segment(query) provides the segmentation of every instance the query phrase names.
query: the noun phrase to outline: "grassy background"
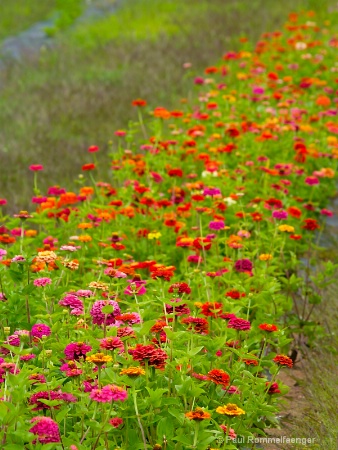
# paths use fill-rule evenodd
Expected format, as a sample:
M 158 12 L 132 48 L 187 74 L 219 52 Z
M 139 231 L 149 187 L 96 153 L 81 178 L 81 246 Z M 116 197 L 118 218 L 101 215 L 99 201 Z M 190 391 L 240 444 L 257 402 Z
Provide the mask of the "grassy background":
M 136 120 L 135 113 L 130 104 L 134 98 L 143 97 L 153 106 L 164 105 L 177 107 L 180 96 L 185 95 L 194 87 L 182 66 L 187 61 L 192 63 L 193 72 L 197 73 L 215 61 L 226 51 L 239 46 L 238 37 L 244 34 L 254 42 L 262 32 L 278 29 L 292 10 L 310 6 L 312 0 L 288 0 L 282 1 L 248 0 L 119 0 L 116 14 L 95 21 L 80 23 L 57 34 L 56 48 L 51 51 L 42 51 L 38 57 L 20 64 L 13 64 L 0 74 L 0 156 L 1 166 L 6 168 L 0 176 L 0 197 L 6 197 L 9 203 L 8 212 L 29 207 L 29 199 L 32 192 L 32 175 L 28 170 L 29 164 L 43 164 L 45 169 L 41 177 L 43 187 L 53 184 L 65 185 L 69 189 L 73 187 L 73 179 L 79 173 L 89 145 L 96 144 L 106 151 L 114 130 L 126 126 L 129 120 Z M 13 15 L 22 1 L 12 0 L 6 5 L 13 5 Z M 323 0 L 319 10 L 326 11 Z M 114 4 L 113 0 L 105 0 L 104 4 Z

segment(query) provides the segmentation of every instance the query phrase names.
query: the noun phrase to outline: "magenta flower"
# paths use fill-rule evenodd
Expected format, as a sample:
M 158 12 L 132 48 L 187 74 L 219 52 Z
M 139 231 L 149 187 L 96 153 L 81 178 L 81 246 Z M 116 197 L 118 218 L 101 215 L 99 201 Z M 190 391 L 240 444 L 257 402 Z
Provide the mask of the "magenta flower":
M 44 336 L 48 336 L 51 334 L 51 330 L 50 327 L 44 324 L 34 324 L 31 330 L 31 334 L 32 336 L 40 339 Z
M 245 331 L 250 330 L 251 326 L 250 322 L 244 319 L 239 318 L 235 317 L 236 318 L 232 318 L 228 323 L 227 327 L 233 329 L 241 331 Z
M 274 211 L 273 210 L 272 217 L 278 220 L 282 220 L 287 218 L 288 217 L 288 213 L 284 210 L 279 209 Z
M 309 186 L 318 185 L 319 183 L 319 179 L 315 176 L 309 176 L 305 179 L 305 183 L 309 185 Z
M 4 343 L 7 345 L 16 346 L 14 347 L 19 347 L 20 345 L 20 339 L 18 335 L 16 334 L 12 335 L 10 335 Z
M 60 436 L 58 424 L 51 418 L 42 416 L 38 416 L 31 419 L 31 421 L 34 425 L 30 428 L 29 432 L 36 434 L 38 439 L 32 442 L 36 444 L 37 440 L 42 444 L 52 443 L 56 443 L 60 442 Z
M 50 278 L 44 277 L 43 278 L 39 278 L 34 280 L 33 283 L 36 286 L 41 287 L 45 287 L 46 285 L 50 285 L 52 281 Z
M 43 170 L 43 166 L 41 165 L 30 165 L 29 168 L 31 171 L 39 171 Z
M 220 220 L 216 221 L 211 221 L 209 224 L 209 229 L 214 230 L 219 230 L 224 229 L 225 225 L 225 224 L 223 220 Z
M 65 355 L 67 360 L 75 360 L 77 361 L 86 356 L 86 354 L 92 350 L 92 347 L 83 342 L 73 342 L 69 344 L 65 347 L 64 353 Z
M 204 188 L 203 193 L 204 196 L 211 196 L 220 195 L 221 193 L 220 189 L 216 188 Z
M 244 259 L 237 260 L 234 266 L 235 270 L 238 272 L 251 272 L 253 268 L 253 264 L 252 263 L 249 259 L 246 258 Z
M 112 300 L 106 301 L 101 300 L 94 302 L 90 314 L 93 319 L 93 324 L 97 324 L 100 325 L 104 324 L 109 325 L 118 324 L 115 318 L 116 316 L 120 315 L 120 308 L 117 302 Z M 102 312 L 102 308 L 109 305 L 113 307 L 113 312 L 106 314 Z
M 23 361 L 28 361 L 35 358 L 37 356 L 34 354 L 28 354 L 20 356 L 20 360 Z
M 326 209 L 322 209 L 320 212 L 320 214 L 324 215 L 328 217 L 333 217 L 334 213 L 330 210 Z

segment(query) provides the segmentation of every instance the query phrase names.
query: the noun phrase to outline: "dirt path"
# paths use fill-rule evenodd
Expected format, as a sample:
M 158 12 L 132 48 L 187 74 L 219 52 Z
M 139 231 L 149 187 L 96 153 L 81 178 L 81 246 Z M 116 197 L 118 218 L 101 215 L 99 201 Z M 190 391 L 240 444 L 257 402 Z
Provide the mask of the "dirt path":
M 262 445 L 265 450 L 317 449 L 324 450 L 338 450 L 338 423 L 337 419 L 338 391 L 337 385 L 338 375 L 338 288 L 338 281 L 332 285 L 322 294 L 323 300 L 312 318 L 323 327 L 325 332 L 316 336 L 314 346 L 310 348 L 304 345 L 301 349 L 301 354 L 293 369 L 281 371 L 279 379 L 291 389 L 285 397 L 286 401 L 283 405 L 280 417 L 280 428 L 266 430 L 267 436 L 275 439 L 285 437 L 290 439 L 295 438 L 307 440 L 290 443 L 284 442 Z M 325 231 L 320 243 L 328 249 L 323 252 L 323 259 L 329 259 L 337 263 L 338 221 L 338 197 L 331 206 L 335 214 L 333 218 L 328 219 Z

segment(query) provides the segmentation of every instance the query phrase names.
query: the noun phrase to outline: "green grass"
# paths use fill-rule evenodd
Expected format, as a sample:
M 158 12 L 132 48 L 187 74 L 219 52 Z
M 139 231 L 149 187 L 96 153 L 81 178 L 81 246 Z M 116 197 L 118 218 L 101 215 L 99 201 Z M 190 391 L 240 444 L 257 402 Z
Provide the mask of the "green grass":
M 2 0 L 0 7 L 0 41 L 9 36 L 14 35 L 26 29 L 37 22 L 46 19 L 55 8 L 56 0 Z
M 88 146 L 97 143 L 105 152 L 115 129 L 126 127 L 129 120 L 136 119 L 135 112 L 129 103 L 135 98 L 144 96 L 152 106 L 164 105 L 177 107 L 180 96 L 186 96 L 194 86 L 182 66 L 187 61 L 192 62 L 192 73 L 198 74 L 207 66 L 218 60 L 225 51 L 238 46 L 238 36 L 246 34 L 254 43 L 262 32 L 278 29 L 286 19 L 289 11 L 308 5 L 306 0 L 286 0 L 282 2 L 267 2 L 263 0 L 161 0 L 123 0 L 115 15 L 70 28 L 59 35 L 57 48 L 52 51 L 43 51 L 37 60 L 18 65 L 14 64 L 0 75 L 0 118 L 2 141 L 0 157 L 6 172 L 2 174 L 0 182 L 0 196 L 8 199 L 10 205 L 7 210 L 13 212 L 18 209 L 28 208 L 32 182 L 28 167 L 32 163 L 42 163 L 46 169 L 41 175 L 41 183 L 44 188 L 51 184 L 62 184 L 71 189 L 73 178 L 79 173 Z

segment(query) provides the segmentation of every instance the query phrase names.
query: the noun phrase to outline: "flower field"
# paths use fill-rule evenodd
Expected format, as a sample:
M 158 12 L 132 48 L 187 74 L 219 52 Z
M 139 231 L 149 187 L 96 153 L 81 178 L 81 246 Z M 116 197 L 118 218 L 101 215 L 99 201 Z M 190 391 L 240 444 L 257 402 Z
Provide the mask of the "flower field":
M 34 160 L 29 168 L 34 173 L 33 204 L 35 212 L 20 211 L 12 217 L 6 216 L 6 199 L 0 199 L 0 307 L 0 394 L 1 448 L 12 450 L 33 449 L 114 449 L 133 450 L 234 449 L 247 448 L 251 438 L 264 435 L 269 427 L 278 425 L 277 416 L 283 396 L 289 390 L 278 377 L 281 370 L 292 370 L 294 360 L 290 351 L 299 339 L 311 341 L 316 334 L 315 310 L 321 299 L 321 291 L 334 280 L 336 265 L 326 260 L 319 275 L 311 272 L 326 217 L 333 216 L 327 204 L 335 192 L 338 150 L 337 95 L 338 67 L 335 59 L 338 44 L 329 21 L 319 24 L 314 13 L 291 14 L 282 31 L 264 34 L 254 48 L 243 36 L 240 51 L 225 53 L 218 63 L 193 80 L 190 94 L 173 110 L 149 106 L 150 100 L 134 99 L 130 108 L 138 120 L 115 132 L 105 166 L 97 162 L 98 147 L 93 144 L 83 156 L 78 192 L 70 192 L 62 186 L 51 186 L 46 193 L 39 191 L 39 180 L 43 175 L 43 166 Z

